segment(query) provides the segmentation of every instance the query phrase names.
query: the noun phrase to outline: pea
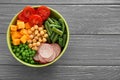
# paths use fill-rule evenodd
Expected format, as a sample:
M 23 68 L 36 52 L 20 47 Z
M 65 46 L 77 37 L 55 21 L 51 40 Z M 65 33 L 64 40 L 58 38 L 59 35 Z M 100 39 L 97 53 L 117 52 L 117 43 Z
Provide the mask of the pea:
M 29 53 L 27 51 L 26 56 L 29 57 Z
M 26 59 L 23 61 L 28 62 L 28 60 Z
M 27 61 L 28 60 L 31 58 L 27 57 Z
M 19 55 L 19 53 L 16 53 L 17 58 Z
M 35 63 L 33 59 L 32 61 L 29 62 L 32 64 L 34 64 Z
M 22 55 L 23 57 L 27 55 L 26 54 L 25 52 L 22 52 Z
M 14 48 L 13 50 L 14 54 L 16 51 Z
M 17 48 L 16 51 L 19 52 L 20 50 L 21 49 Z
M 29 47 L 26 45 L 25 48 L 26 49 Z
M 22 47 L 21 50 L 24 50 L 24 47 Z
M 18 56 L 19 59 L 22 59 L 22 56 Z

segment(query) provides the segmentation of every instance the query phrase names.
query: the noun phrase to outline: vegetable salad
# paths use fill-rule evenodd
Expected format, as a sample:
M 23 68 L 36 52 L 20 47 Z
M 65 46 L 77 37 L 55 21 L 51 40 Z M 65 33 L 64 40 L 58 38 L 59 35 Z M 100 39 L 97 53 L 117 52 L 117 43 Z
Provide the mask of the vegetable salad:
M 44 64 L 52 61 L 57 57 L 58 57 L 61 51 L 64 47 L 66 43 L 67 34 L 66 32 L 66 28 L 64 22 L 61 18 L 59 19 L 58 19 L 55 17 L 50 17 L 51 13 L 50 9 L 46 6 L 43 5 L 37 8 L 34 8 L 30 6 L 26 6 L 18 15 L 18 17 L 16 23 L 17 24 L 14 24 L 10 25 L 10 31 L 11 41 L 12 49 L 13 51 L 16 56 L 17 57 L 23 61 L 32 64 Z

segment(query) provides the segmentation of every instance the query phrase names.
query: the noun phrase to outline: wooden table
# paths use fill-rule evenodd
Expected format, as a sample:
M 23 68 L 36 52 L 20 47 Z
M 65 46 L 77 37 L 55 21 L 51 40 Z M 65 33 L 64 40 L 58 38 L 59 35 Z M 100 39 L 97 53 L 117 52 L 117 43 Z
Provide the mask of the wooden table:
M 118 0 L 0 0 L 0 80 L 120 80 L 120 1 Z M 15 14 L 24 7 L 27 5 L 46 5 L 55 9 L 59 11 L 67 21 L 69 25 L 70 33 L 70 38 L 69 45 L 65 53 L 57 62 L 50 66 L 42 68 L 31 68 L 23 65 L 14 59 L 10 53 L 7 46 L 6 39 L 6 31 L 10 21 Z

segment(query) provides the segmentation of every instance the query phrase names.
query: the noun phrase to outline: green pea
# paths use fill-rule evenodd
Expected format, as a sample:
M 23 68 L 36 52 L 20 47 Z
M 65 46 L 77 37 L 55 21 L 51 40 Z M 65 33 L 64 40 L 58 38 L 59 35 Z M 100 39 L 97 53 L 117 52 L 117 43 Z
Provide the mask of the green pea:
M 26 49 L 30 48 L 26 45 L 25 48 Z
M 22 59 L 22 56 L 18 56 L 19 59 Z
M 28 62 L 28 60 L 26 59 L 23 61 Z
M 32 64 L 34 64 L 36 62 L 33 60 L 29 62 Z
M 29 57 L 29 53 L 27 51 L 26 56 Z
M 13 50 L 14 54 L 16 51 L 14 48 Z
M 19 52 L 20 50 L 21 49 L 17 48 L 16 51 Z
M 24 52 L 22 52 L 22 56 L 26 56 L 26 53 Z
M 16 53 L 17 58 L 19 55 L 19 53 Z

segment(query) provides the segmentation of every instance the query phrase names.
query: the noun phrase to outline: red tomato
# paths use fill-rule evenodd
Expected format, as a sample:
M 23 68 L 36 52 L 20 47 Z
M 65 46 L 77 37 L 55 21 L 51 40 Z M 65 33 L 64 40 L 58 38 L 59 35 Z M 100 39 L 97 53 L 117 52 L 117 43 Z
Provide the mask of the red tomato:
M 41 17 L 41 16 L 34 14 L 35 15 L 31 15 L 29 19 L 29 22 L 31 26 L 35 25 L 42 26 L 43 22 L 42 18 Z
M 24 22 L 28 22 L 28 18 L 26 18 L 23 14 L 23 10 L 22 12 L 18 14 L 18 19 L 24 21 Z
M 28 18 L 32 15 L 35 14 L 35 9 L 30 6 L 26 6 L 23 10 L 23 15 Z
M 50 15 L 50 9 L 46 6 L 40 6 L 37 10 L 37 14 L 41 16 L 42 17 L 43 21 L 47 19 Z

